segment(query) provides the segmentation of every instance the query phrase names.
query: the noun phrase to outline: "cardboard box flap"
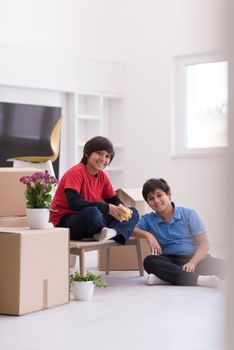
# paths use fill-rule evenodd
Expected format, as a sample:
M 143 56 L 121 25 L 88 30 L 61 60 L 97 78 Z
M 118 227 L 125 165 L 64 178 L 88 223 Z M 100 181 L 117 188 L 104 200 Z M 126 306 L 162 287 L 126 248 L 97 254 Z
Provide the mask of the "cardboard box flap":
M 0 228 L 3 227 L 28 227 L 28 223 L 27 218 L 26 216 L 13 216 L 1 217 L 0 215 Z
M 54 228 L 36 229 L 31 229 L 28 227 L 0 227 L 0 234 L 3 233 L 8 233 L 12 234 L 12 233 L 20 235 L 30 235 L 34 236 L 39 235 L 44 235 L 46 232 L 48 236 L 53 234 L 54 235 L 56 231 L 57 233 L 58 234 L 61 230 L 61 232 L 65 231 L 69 231 L 68 229 L 64 228 L 59 228 L 61 227 L 56 228 L 52 227 Z
M 118 189 L 117 188 L 116 193 L 119 198 L 124 204 L 125 206 L 130 207 L 135 207 L 138 211 L 140 215 L 144 214 L 146 210 L 147 205 L 143 198 L 141 188 L 121 188 L 123 189 Z
M 120 197 L 121 196 L 127 199 L 131 200 L 135 202 L 140 201 L 144 201 L 142 194 L 142 189 L 140 188 L 121 188 L 116 190 L 116 194 Z

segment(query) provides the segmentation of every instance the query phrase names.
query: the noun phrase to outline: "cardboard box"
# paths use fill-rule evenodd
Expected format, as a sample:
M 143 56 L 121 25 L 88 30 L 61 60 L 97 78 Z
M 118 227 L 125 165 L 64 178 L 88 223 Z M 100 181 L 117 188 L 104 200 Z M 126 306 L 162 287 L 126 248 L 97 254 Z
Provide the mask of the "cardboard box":
M 119 246 L 110 248 L 110 270 L 138 270 L 137 258 L 136 254 L 136 250 L 134 246 Z M 142 197 L 142 190 L 139 188 L 125 188 L 116 190 L 117 195 L 126 207 L 135 207 L 138 211 L 140 215 L 144 214 L 149 207 Z M 105 270 L 106 262 L 106 249 L 99 250 L 99 261 L 98 265 L 100 270 Z M 147 255 L 151 254 L 150 249 L 146 241 L 142 239 L 140 241 L 143 260 Z
M 14 229 L 5 227 L 0 229 L 0 314 L 21 315 L 67 303 L 69 302 L 69 230 L 62 228 L 56 228 L 40 230 L 24 229 L 16 228 Z
M 145 201 L 142 196 L 142 189 L 140 188 L 125 188 L 121 189 L 117 189 L 116 192 L 116 193 L 119 198 L 124 204 L 125 206 L 129 207 L 133 207 L 137 209 L 140 215 L 144 214 L 146 210 L 147 203 Z
M 17 227 L 19 228 L 28 227 L 28 221 L 26 216 L 9 216 L 5 217 L 0 217 L 0 227 Z
M 2 167 L 4 168 L 0 168 L 0 192 L 1 196 L 0 211 L 0 217 L 11 216 L 26 216 L 26 200 L 24 195 L 25 189 L 26 191 L 26 186 L 19 181 L 22 176 L 27 175 L 25 176 L 31 175 L 35 172 L 41 170 L 36 168 L 7 168 Z

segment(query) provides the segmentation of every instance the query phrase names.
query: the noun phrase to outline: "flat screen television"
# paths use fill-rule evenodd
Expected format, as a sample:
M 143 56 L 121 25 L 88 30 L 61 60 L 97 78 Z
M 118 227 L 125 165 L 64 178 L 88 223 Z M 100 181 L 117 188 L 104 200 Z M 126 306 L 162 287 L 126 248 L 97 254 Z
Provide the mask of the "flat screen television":
M 16 103 L 0 102 L 0 167 L 11 167 L 13 162 L 8 162 L 7 159 L 22 156 L 48 156 L 53 154 L 50 143 L 50 136 L 55 125 L 61 116 L 61 107 L 46 106 Z M 55 174 L 58 175 L 58 158 L 53 164 L 55 170 Z

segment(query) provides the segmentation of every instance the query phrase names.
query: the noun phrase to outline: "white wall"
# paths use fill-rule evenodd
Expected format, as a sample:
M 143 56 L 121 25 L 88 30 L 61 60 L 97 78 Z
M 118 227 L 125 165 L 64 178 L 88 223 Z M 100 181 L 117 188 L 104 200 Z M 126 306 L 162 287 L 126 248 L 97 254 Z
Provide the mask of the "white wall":
M 174 55 L 187 54 L 225 48 L 225 2 L 221 0 L 176 0 L 170 1 L 146 0 L 0 0 L 0 44 L 43 50 L 67 55 L 114 61 L 125 61 L 127 65 L 126 96 L 126 118 L 125 122 L 126 138 L 126 186 L 139 188 L 148 177 L 165 177 L 171 186 L 175 201 L 179 204 L 195 207 L 204 218 L 213 243 L 222 242 L 223 233 L 227 231 L 225 214 L 227 189 L 226 180 L 226 160 L 221 158 L 172 159 L 171 154 L 171 95 L 172 59 Z
M 227 201 L 226 166 L 226 160 L 221 158 L 187 158 L 175 159 L 171 158 L 171 119 L 173 56 L 216 50 L 225 48 L 225 2 L 221 0 L 189 0 L 159 1 L 155 0 L 139 1 L 129 0 L 127 9 L 129 21 L 126 21 L 127 42 L 126 49 L 127 74 L 126 97 L 126 103 L 127 157 L 126 186 L 141 186 L 146 179 L 152 177 L 164 177 L 172 187 L 173 198 L 177 204 L 190 206 L 196 209 L 204 219 L 213 243 L 222 242 L 226 229 L 225 205 Z
M 0 44 L 36 49 L 81 56 L 98 59 L 119 61 L 123 60 L 123 37 L 124 33 L 123 22 L 123 14 L 122 7 L 125 0 L 19 0 L 0 0 Z

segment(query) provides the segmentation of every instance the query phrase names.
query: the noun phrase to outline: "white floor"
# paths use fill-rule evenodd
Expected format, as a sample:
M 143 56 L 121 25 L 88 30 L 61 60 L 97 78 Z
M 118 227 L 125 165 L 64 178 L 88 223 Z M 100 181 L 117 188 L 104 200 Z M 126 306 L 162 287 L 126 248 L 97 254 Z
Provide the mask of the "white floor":
M 71 299 L 69 304 L 19 317 L 13 316 L 0 316 L 0 350 L 54 350 L 76 349 L 83 350 L 95 349 L 110 350 L 136 350 L 140 349 L 149 350 L 224 350 L 224 291 L 199 287 L 151 286 L 144 285 L 146 277 L 139 277 L 136 271 L 130 272 L 112 272 L 104 278 L 108 285 L 107 289 L 96 289 L 92 301 L 75 301 Z

